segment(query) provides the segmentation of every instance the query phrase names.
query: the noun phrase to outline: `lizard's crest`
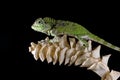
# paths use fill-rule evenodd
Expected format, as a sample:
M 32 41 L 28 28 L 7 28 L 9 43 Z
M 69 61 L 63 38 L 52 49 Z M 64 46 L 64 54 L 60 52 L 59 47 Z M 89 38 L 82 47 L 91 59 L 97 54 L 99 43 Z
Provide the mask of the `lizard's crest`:
M 44 23 L 46 23 L 53 27 L 56 23 L 56 20 L 52 18 L 48 17 L 46 17 L 42 19 L 46 22 Z

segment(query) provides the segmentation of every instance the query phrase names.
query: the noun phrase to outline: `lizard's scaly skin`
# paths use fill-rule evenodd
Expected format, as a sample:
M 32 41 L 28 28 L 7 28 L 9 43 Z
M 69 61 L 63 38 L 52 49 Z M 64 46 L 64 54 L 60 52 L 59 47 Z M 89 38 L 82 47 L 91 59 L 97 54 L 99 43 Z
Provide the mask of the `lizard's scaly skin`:
M 42 19 L 42 18 L 37 19 L 32 26 L 32 30 L 33 29 L 36 31 L 45 33 L 49 35 L 57 36 L 63 34 L 61 35 L 65 34 L 67 35 L 76 37 L 78 40 L 82 40 L 86 46 L 88 45 L 87 42 L 87 40 L 91 40 L 99 43 L 110 48 L 120 52 L 120 48 L 111 44 L 112 43 L 108 43 L 108 42 L 93 34 L 81 25 L 70 21 L 58 20 L 53 19 L 53 18 L 46 17 Z

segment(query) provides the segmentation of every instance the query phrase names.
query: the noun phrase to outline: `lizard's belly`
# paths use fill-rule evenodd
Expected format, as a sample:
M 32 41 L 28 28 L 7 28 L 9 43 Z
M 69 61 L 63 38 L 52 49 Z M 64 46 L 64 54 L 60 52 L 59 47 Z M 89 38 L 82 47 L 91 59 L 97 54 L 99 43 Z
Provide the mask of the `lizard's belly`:
M 62 31 L 64 32 L 60 32 L 56 30 L 51 30 L 50 33 L 52 36 L 59 36 L 66 35 L 72 37 L 77 38 L 75 34 L 71 34 L 67 32 Z

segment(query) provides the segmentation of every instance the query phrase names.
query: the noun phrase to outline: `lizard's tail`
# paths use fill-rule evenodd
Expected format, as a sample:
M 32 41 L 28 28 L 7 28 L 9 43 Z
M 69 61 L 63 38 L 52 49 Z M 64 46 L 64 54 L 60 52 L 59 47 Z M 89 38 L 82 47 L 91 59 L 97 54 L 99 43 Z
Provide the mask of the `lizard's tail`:
M 91 39 L 92 40 L 99 43 L 112 49 L 120 52 L 120 47 L 118 47 L 104 40 L 97 36 L 93 35 Z

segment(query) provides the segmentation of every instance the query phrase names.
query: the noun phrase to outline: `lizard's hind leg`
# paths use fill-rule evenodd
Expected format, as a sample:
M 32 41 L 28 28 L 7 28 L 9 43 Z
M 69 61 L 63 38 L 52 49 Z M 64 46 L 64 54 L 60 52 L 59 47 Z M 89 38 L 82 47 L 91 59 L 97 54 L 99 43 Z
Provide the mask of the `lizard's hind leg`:
M 81 41 L 84 47 L 88 47 L 88 40 L 86 40 L 82 38 L 80 38 L 79 41 Z

